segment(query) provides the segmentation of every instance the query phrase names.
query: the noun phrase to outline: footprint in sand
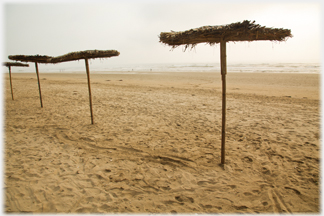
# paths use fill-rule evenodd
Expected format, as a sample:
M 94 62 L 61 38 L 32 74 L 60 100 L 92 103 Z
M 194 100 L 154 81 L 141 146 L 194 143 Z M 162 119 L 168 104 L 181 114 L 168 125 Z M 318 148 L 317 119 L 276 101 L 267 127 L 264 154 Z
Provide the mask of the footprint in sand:
M 175 199 L 180 202 L 189 202 L 194 203 L 194 199 L 190 197 L 184 196 L 175 196 Z

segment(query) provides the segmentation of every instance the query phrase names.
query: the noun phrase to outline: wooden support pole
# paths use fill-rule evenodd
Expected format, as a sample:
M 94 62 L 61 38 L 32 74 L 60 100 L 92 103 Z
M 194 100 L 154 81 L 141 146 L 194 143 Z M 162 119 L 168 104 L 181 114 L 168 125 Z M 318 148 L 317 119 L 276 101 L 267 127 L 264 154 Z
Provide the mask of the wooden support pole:
M 11 90 L 12 100 L 14 100 L 13 91 L 12 85 L 11 72 L 11 66 L 7 67 L 9 68 L 9 72 L 10 86 Z
M 35 62 L 35 65 L 37 77 L 39 90 L 40 100 L 41 106 L 43 109 L 42 97 L 41 92 L 41 88 L 39 79 L 39 75 L 38 66 L 37 62 Z
M 221 164 L 224 164 L 225 162 L 225 147 L 226 127 L 226 76 L 227 72 L 226 59 L 226 41 L 222 40 L 221 41 L 220 51 L 221 53 L 221 66 L 222 86 L 222 130 L 221 149 Z
M 88 60 L 89 59 L 85 58 L 85 62 L 87 75 L 88 84 L 89 96 L 90 107 L 91 117 L 91 124 L 94 124 L 93 120 L 93 116 L 92 101 L 91 91 L 90 80 L 90 76 L 89 67 Z

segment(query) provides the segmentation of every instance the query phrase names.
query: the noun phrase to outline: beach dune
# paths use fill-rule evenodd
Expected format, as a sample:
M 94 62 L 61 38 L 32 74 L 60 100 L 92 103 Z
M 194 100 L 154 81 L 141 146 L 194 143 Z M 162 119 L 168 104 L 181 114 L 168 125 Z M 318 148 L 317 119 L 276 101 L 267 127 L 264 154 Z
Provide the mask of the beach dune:
M 211 213 L 320 213 L 319 179 L 320 147 L 320 93 L 319 74 L 227 73 L 227 84 L 226 164 L 220 166 L 221 124 L 221 77 L 219 73 L 180 72 L 176 73 L 117 73 L 107 74 L 95 72 L 91 76 L 94 125 L 91 125 L 88 91 L 86 73 L 41 73 L 40 78 L 44 108 L 40 107 L 36 75 L 32 73 L 12 73 L 12 80 L 15 100 L 11 99 L 8 74 L 3 74 L 4 104 L 4 212 L 88 213 Z

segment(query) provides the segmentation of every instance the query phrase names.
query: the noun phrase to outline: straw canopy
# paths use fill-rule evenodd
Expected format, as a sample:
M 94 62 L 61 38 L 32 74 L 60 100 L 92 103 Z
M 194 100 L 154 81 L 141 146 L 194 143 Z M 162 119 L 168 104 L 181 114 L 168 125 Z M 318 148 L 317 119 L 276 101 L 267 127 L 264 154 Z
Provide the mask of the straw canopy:
M 4 62 L 3 65 L 7 67 L 13 66 L 28 67 L 30 67 L 28 66 L 30 65 L 17 62 Z
M 13 60 L 25 62 L 29 62 L 44 63 L 50 63 L 50 60 L 54 57 L 43 55 L 10 55 L 7 57 L 11 60 Z
M 115 56 L 119 56 L 120 53 L 118 51 L 114 50 L 85 50 L 87 51 L 72 52 L 67 54 L 52 58 L 51 61 L 51 63 L 58 63 L 62 62 L 78 60 L 82 59 L 101 58 L 107 58 Z
M 177 47 L 181 45 L 186 45 L 185 48 L 192 47 L 199 43 L 207 43 L 213 45 L 221 42 L 222 40 L 226 42 L 233 41 L 254 41 L 261 40 L 280 41 L 284 41 L 290 37 L 292 37 L 290 29 L 276 28 L 268 28 L 255 23 L 255 21 L 250 21 L 246 20 L 242 22 L 233 23 L 228 25 L 206 26 L 185 31 L 173 32 L 161 32 L 159 38 L 160 38 L 160 42 L 169 45 L 173 48 Z
M 52 64 L 58 63 L 77 60 L 83 59 L 100 58 L 107 58 L 115 56 L 119 56 L 119 52 L 115 50 L 87 50 L 85 51 L 73 52 L 63 55 L 55 57 L 43 55 L 12 55 L 8 56 L 9 59 L 19 61 L 26 62 L 47 63 L 54 63 Z

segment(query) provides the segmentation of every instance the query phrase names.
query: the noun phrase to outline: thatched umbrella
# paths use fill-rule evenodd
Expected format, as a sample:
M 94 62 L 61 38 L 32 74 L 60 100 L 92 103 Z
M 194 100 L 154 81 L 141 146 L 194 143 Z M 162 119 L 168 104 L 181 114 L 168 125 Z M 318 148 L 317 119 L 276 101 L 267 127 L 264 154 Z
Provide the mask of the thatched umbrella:
M 35 64 L 36 71 L 38 84 L 39 90 L 40 100 L 41 106 L 43 109 L 42 97 L 41 92 L 41 88 L 39 78 L 38 63 L 50 63 L 50 61 L 52 57 L 43 55 L 44 56 L 38 55 L 12 55 L 8 56 L 9 59 L 18 61 L 27 62 L 34 62 Z
M 4 62 L 3 65 L 7 67 L 8 67 L 9 71 L 10 86 L 11 90 L 12 100 L 14 100 L 12 85 L 11 72 L 11 66 L 15 66 L 26 67 L 30 67 L 28 66 L 30 65 L 21 63 L 15 62 Z
M 51 59 L 51 63 L 58 63 L 83 59 L 85 59 L 85 61 L 87 76 L 89 95 L 90 108 L 91 116 L 91 124 L 94 124 L 93 119 L 92 100 L 91 92 L 90 79 L 90 73 L 89 68 L 88 59 L 95 58 L 107 58 L 115 56 L 119 56 L 119 52 L 115 50 L 85 50 L 87 51 L 73 52 L 69 53 L 61 56 L 55 57 Z
M 255 21 L 251 22 L 252 21 L 244 20 L 246 21 L 234 23 L 227 25 L 209 26 L 205 26 L 180 32 L 161 32 L 159 37 L 161 42 L 171 46 L 174 48 L 184 44 L 186 49 L 191 46 L 192 48 L 199 43 L 207 43 L 212 45 L 220 43 L 221 63 L 222 89 L 222 131 L 221 154 L 221 164 L 225 164 L 225 134 L 226 112 L 226 76 L 227 72 L 226 59 L 226 42 L 233 41 L 233 42 L 240 41 L 254 41 L 261 40 L 280 41 L 284 41 L 291 37 L 292 37 L 290 29 L 274 28 L 269 28 L 255 24 Z

